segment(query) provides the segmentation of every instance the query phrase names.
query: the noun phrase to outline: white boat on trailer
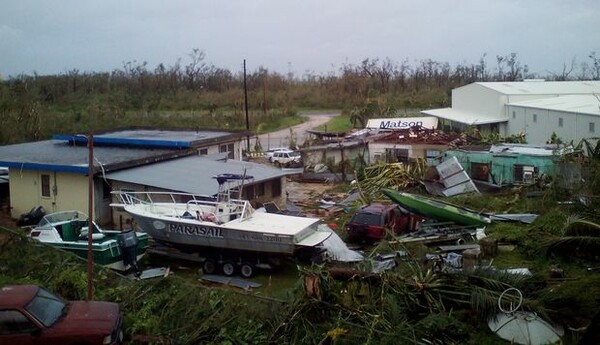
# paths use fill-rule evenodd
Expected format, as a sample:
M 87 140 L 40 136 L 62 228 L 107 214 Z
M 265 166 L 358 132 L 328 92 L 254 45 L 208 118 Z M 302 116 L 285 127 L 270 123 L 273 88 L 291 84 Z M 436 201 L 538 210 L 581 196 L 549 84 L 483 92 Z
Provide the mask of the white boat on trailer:
M 242 276 L 248 277 L 253 275 L 255 267 L 265 267 L 266 264 L 282 257 L 293 257 L 303 260 L 310 259 L 325 251 L 320 245 L 331 236 L 332 232 L 319 226 L 321 219 L 258 212 L 245 200 L 231 198 L 230 182 L 239 182 L 238 187 L 251 176 L 228 174 L 222 174 L 216 177 L 219 184 L 219 191 L 216 198 L 185 193 L 155 192 L 112 192 L 118 196 L 120 202 L 111 206 L 121 207 L 130 214 L 141 228 L 162 245 L 175 248 L 181 252 L 195 254 L 203 264 L 204 273 L 213 274 L 219 264 L 224 274 L 233 275 L 238 267 Z

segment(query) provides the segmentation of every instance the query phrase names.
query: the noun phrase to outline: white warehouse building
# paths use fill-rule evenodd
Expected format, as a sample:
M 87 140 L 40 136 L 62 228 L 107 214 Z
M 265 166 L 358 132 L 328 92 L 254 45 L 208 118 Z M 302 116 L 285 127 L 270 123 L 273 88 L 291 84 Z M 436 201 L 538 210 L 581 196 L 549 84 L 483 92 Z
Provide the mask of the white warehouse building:
M 452 108 L 424 110 L 423 114 L 439 117 L 441 127 L 463 129 L 469 126 L 476 126 L 481 132 L 497 132 L 504 137 L 524 133 L 529 144 L 545 144 L 554 132 L 564 143 L 572 140 L 576 142 L 584 138 L 600 136 L 600 81 L 573 81 L 551 82 L 540 80 L 528 80 L 520 82 L 481 82 L 469 84 L 452 90 Z

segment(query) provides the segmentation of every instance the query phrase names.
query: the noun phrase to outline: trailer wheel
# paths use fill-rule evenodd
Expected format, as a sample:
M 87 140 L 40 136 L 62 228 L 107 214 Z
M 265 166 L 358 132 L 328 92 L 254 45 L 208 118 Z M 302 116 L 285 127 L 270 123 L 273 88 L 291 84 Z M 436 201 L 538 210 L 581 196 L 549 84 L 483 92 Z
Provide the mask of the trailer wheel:
M 225 263 L 224 261 L 222 268 L 224 275 L 228 276 L 232 276 L 235 272 L 235 267 L 234 263 L 230 261 L 226 261 Z
M 246 262 L 241 266 L 240 271 L 241 276 L 245 278 L 249 278 L 253 276 L 254 272 L 254 266 L 251 264 L 247 262 Z
M 206 274 L 214 274 L 216 270 L 216 266 L 215 261 L 211 259 L 208 259 L 204 261 L 203 266 L 203 272 Z

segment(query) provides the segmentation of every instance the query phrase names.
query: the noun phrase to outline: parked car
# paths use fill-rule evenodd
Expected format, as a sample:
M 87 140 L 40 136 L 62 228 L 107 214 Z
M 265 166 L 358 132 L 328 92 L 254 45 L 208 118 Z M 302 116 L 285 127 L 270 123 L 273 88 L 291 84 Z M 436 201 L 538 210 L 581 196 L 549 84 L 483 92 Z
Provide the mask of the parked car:
M 291 149 L 288 147 L 274 147 L 276 148 L 271 148 L 266 151 L 265 153 L 267 158 L 270 160 L 270 159 L 276 151 L 286 151 Z
M 387 228 L 395 233 L 400 233 L 409 230 L 411 217 L 409 213 L 405 212 L 396 205 L 386 205 L 378 203 L 372 203 L 372 204 L 361 207 L 352 217 L 346 226 L 349 241 L 356 242 L 374 242 L 384 238 Z
M 3 287 L 0 291 L 0 344 L 17 344 L 21 345 L 40 344 L 121 344 L 123 340 L 122 323 L 122 317 L 119 305 L 116 303 L 100 301 L 66 301 L 42 288 L 35 285 L 13 285 Z
M 274 152 L 272 157 L 269 158 L 269 161 L 277 165 L 283 165 L 294 162 L 300 162 L 301 158 L 301 156 L 300 152 L 291 150 L 287 149 L 289 150 L 284 150 L 276 151 Z

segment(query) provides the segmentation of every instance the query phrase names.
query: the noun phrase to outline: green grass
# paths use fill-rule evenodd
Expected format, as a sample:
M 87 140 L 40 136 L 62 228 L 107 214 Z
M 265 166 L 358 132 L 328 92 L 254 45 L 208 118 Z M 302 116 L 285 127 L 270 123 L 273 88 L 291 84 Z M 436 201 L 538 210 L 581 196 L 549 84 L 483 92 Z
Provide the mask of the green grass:
M 342 115 L 334 117 L 325 124 L 316 128 L 317 130 L 331 132 L 345 132 L 350 130 L 353 128 L 349 117 L 345 115 Z
M 284 116 L 276 117 L 272 117 L 267 121 L 262 122 L 255 126 L 255 131 L 258 134 L 262 134 L 275 131 L 286 128 L 291 127 L 304 122 L 307 119 L 303 116 L 296 115 L 290 116 L 282 117 Z

